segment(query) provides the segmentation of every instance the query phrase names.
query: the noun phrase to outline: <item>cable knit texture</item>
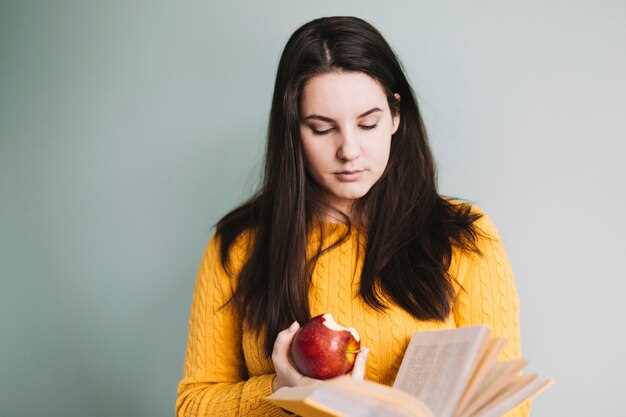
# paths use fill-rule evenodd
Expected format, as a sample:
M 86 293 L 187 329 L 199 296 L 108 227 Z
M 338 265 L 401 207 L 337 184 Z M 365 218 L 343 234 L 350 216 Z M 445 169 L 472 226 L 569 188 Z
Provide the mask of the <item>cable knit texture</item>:
M 488 215 L 475 205 L 472 209 L 484 215 L 477 223 L 480 228 L 496 240 L 480 238 L 477 244 L 484 253 L 484 257 L 454 249 L 449 273 L 458 280 L 468 292 L 461 292 L 455 282 L 456 296 L 451 315 L 443 322 L 417 320 L 386 298 L 390 308 L 385 312 L 376 312 L 358 298 L 359 278 L 362 267 L 365 241 L 354 232 L 348 241 L 321 256 L 313 272 L 313 280 L 309 298 L 312 316 L 330 311 L 339 323 L 356 328 L 361 336 L 361 344 L 370 348 L 365 378 L 391 386 L 412 333 L 417 331 L 452 328 L 480 324 L 490 326 L 493 335 L 504 337 L 508 341 L 498 359 L 507 360 L 521 358 L 520 324 L 519 320 L 520 308 L 513 272 L 498 231 Z M 263 337 L 255 338 L 253 333 L 242 330 L 241 320 L 231 306 L 216 311 L 231 295 L 236 286 L 219 264 L 219 243 L 214 233 L 209 240 L 198 268 L 188 323 L 188 335 L 182 376 L 177 387 L 176 412 L 177 417 L 234 416 L 289 416 L 286 412 L 261 399 L 271 394 L 274 370 L 270 359 L 263 355 Z M 249 234 L 243 233 L 233 247 L 234 272 L 239 272 L 246 258 L 246 245 Z M 528 417 L 532 401 L 528 400 L 507 413 L 504 417 Z M 348 227 L 342 224 L 324 223 L 329 233 L 325 239 L 334 239 Z M 311 233 L 308 250 L 314 251 L 319 240 L 319 234 Z M 362 245 L 357 259 L 357 244 Z

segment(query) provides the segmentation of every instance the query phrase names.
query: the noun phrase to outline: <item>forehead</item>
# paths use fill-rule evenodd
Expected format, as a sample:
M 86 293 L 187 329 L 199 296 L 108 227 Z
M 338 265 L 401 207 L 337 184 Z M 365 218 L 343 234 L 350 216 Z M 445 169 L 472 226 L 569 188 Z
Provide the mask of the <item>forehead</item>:
M 379 82 L 365 73 L 359 72 L 332 72 L 315 76 L 307 81 L 303 89 L 300 103 L 301 113 L 303 117 L 314 113 L 333 118 L 348 117 L 355 117 L 372 107 L 377 106 L 384 109 L 386 104 L 385 92 Z

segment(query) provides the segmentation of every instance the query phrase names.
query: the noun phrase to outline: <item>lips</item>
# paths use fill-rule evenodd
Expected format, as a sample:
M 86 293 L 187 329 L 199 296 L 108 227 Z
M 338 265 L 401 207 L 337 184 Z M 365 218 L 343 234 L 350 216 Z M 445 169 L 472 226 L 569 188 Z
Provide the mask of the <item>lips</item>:
M 350 174 L 363 171 L 364 170 L 353 170 L 351 171 L 341 171 L 335 173 L 337 174 Z
M 361 178 L 364 170 L 359 170 L 361 171 L 353 171 L 346 173 L 339 173 L 341 172 L 335 173 L 335 175 L 337 180 L 343 183 L 349 183 L 358 182 Z

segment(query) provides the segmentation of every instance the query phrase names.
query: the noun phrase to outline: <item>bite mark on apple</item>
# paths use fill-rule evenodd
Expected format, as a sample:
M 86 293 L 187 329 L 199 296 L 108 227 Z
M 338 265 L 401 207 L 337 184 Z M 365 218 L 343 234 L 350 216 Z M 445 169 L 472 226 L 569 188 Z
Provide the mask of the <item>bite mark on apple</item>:
M 349 331 L 353 336 L 357 342 L 360 342 L 360 336 L 355 328 L 350 327 L 350 328 L 345 327 L 338 324 L 334 319 L 331 313 L 324 313 L 323 316 L 323 324 L 328 328 L 332 330 L 339 331 Z

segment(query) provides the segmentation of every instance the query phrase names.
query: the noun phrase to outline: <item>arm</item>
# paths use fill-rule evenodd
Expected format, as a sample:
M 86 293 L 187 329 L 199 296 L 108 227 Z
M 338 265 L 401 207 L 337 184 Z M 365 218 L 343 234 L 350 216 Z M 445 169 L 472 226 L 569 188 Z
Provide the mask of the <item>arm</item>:
M 519 299 L 514 275 L 501 238 L 493 222 L 487 214 L 476 208 L 484 216 L 475 223 L 486 233 L 494 238 L 491 240 L 478 236 L 477 244 L 483 253 L 482 257 L 472 254 L 463 254 L 458 265 L 457 278 L 468 292 L 460 291 L 453 307 L 454 318 L 458 327 L 462 326 L 483 324 L 489 326 L 493 335 L 506 338 L 506 344 L 500 354 L 498 360 L 508 360 L 521 358 L 520 321 L 520 310 Z M 527 400 L 504 415 L 504 417 L 526 417 L 530 414 L 531 400 Z
M 247 375 L 242 348 L 242 324 L 231 304 L 219 311 L 216 310 L 232 295 L 233 287 L 228 276 L 219 263 L 219 244 L 214 234 L 204 252 L 198 269 L 189 317 L 187 342 L 185 354 L 183 374 L 177 388 L 176 409 L 176 417 L 231 416 L 288 416 L 284 411 L 262 400 L 264 396 L 271 395 L 274 373 L 250 377 L 246 379 Z

